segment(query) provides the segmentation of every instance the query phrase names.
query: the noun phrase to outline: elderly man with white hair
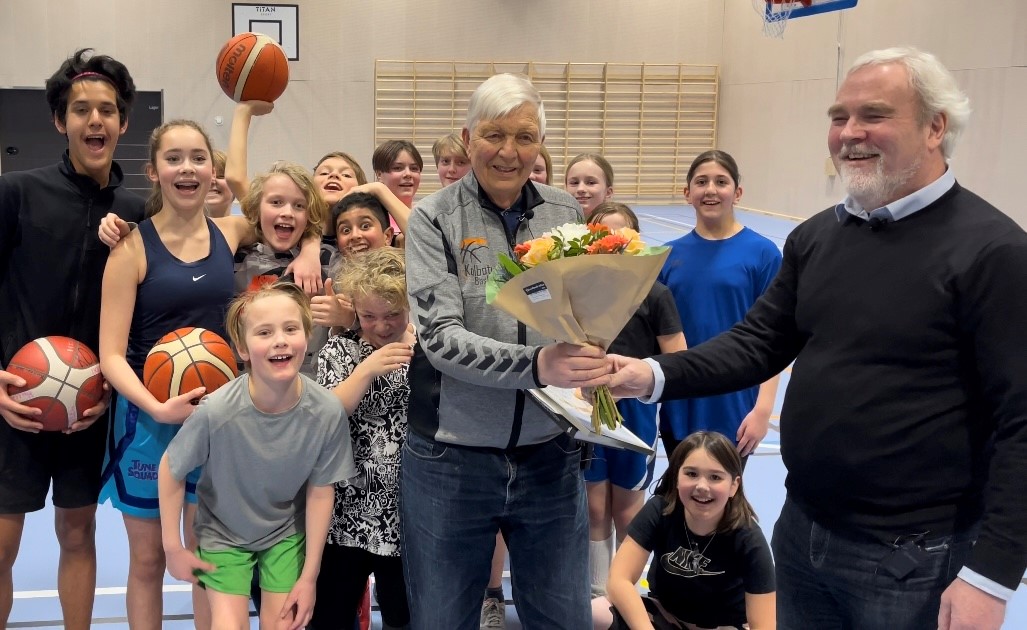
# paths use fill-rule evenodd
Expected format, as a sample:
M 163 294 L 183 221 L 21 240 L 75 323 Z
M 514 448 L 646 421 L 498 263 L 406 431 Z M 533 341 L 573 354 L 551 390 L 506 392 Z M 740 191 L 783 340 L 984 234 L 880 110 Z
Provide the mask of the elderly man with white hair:
M 545 113 L 539 93 L 525 77 L 503 73 L 487 80 L 472 94 L 462 135 L 473 168 L 463 179 L 420 201 L 410 217 L 407 246 L 408 289 L 419 341 L 410 370 L 409 431 L 402 462 L 401 501 L 404 564 L 413 628 L 459 630 L 477 629 L 496 533 L 501 530 L 509 547 L 513 589 L 518 615 L 525 628 L 591 629 L 588 578 L 588 524 L 579 444 L 566 436 L 523 391 L 552 384 L 563 388 L 606 384 L 610 366 L 602 350 L 552 342 L 485 302 L 485 284 L 500 252 L 510 255 L 514 246 L 565 223 L 583 220 L 578 202 L 565 191 L 528 181 L 545 135 Z

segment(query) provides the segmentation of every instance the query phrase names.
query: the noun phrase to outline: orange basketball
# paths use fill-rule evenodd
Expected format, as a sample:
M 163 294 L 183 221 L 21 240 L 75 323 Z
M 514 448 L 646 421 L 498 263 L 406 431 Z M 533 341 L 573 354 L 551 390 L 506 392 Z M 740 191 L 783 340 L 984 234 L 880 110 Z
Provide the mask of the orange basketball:
M 198 387 L 205 387 L 207 395 L 237 376 L 235 355 L 227 342 L 217 334 L 202 328 L 180 328 L 162 337 L 148 354 L 143 367 L 143 383 L 154 397 L 162 403 L 173 397 L 186 393 Z
M 236 102 L 253 100 L 273 102 L 284 92 L 288 84 L 289 70 L 287 57 L 279 44 L 266 35 L 248 32 L 237 35 L 229 40 L 222 48 L 217 57 L 216 66 L 216 77 L 223 91 Z
M 26 385 L 20 388 L 9 386 L 8 391 L 14 401 L 43 410 L 41 417 L 33 418 L 43 423 L 45 431 L 62 431 L 81 418 L 84 412 L 98 404 L 104 398 L 103 381 L 96 355 L 85 345 L 73 339 L 59 336 L 50 336 L 34 340 L 21 348 L 12 358 L 7 367 L 7 371 L 21 377 L 26 381 Z

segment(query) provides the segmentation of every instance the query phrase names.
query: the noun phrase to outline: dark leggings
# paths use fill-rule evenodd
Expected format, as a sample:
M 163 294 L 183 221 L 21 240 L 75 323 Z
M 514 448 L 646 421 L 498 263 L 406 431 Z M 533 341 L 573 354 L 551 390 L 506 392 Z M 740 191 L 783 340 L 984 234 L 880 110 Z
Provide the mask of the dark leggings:
M 316 601 L 312 620 L 309 627 L 318 630 L 350 629 L 367 585 L 367 579 L 373 572 L 376 582 L 376 595 L 383 623 L 388 627 L 401 628 L 409 624 L 410 617 L 406 594 L 401 558 L 380 556 L 361 549 L 326 543 L 323 553 L 321 567 L 316 586 Z

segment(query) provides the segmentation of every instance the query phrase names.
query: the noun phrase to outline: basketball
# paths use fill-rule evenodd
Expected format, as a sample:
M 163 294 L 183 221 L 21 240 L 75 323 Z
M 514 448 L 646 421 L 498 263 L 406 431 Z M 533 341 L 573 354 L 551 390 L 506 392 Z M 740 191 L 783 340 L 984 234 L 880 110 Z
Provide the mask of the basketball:
M 162 403 L 173 397 L 186 393 L 198 387 L 205 387 L 207 395 L 237 376 L 235 355 L 230 346 L 222 337 L 206 329 L 189 327 L 178 329 L 162 337 L 148 354 L 143 367 L 143 383 L 153 396 Z
M 42 415 L 33 419 L 42 422 L 44 431 L 63 431 L 80 419 L 85 411 L 97 405 L 104 398 L 103 381 L 97 357 L 87 346 L 73 339 L 59 336 L 50 336 L 34 340 L 21 348 L 12 358 L 7 367 L 7 371 L 26 380 L 25 388 L 9 387 L 9 393 L 15 402 L 42 410 Z
M 229 40 L 222 48 L 217 57 L 216 66 L 217 79 L 223 91 L 236 102 L 255 100 L 273 102 L 286 90 L 289 77 L 289 70 L 287 57 L 279 44 L 267 35 L 249 32 L 238 35 Z

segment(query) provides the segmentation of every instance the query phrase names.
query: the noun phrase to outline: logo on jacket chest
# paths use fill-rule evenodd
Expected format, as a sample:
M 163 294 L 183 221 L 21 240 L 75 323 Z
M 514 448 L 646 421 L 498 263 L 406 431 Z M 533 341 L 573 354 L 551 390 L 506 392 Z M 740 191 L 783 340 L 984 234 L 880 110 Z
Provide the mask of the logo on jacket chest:
M 492 261 L 494 257 L 488 246 L 487 240 L 483 237 L 470 237 L 463 240 L 460 247 L 460 256 L 466 282 L 483 288 L 493 268 Z

